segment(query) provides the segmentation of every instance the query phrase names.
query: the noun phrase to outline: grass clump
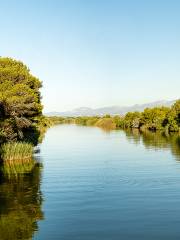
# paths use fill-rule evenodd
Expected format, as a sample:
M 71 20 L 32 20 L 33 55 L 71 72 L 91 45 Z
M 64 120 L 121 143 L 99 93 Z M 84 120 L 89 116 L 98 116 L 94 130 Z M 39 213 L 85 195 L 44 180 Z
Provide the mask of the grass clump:
M 4 162 L 8 162 L 15 161 L 20 162 L 25 161 L 31 159 L 32 159 L 33 153 L 33 145 L 29 143 L 21 142 L 9 142 L 11 143 L 6 143 L 2 144 L 0 150 L 1 160 Z

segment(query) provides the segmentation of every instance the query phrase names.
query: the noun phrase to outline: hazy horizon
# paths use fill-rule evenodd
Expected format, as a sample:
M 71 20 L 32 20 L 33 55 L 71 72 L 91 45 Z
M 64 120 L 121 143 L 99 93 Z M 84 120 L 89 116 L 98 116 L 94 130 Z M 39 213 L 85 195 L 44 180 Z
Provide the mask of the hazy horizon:
M 170 103 L 173 102 L 173 103 L 179 99 L 175 99 L 167 100 L 163 99 L 161 100 L 154 101 L 141 103 L 136 103 L 129 105 L 109 105 L 96 107 L 84 106 L 83 105 L 81 106 L 70 109 L 69 109 L 62 111 L 56 111 L 56 109 L 49 111 L 44 111 L 45 114 L 53 112 L 61 113 L 65 112 L 69 112 L 82 109 L 84 108 L 85 109 L 89 109 L 96 110 L 106 108 L 111 108 L 115 107 L 124 108 L 124 107 L 126 108 L 131 107 L 147 105 L 152 104 L 154 105 L 152 106 L 156 106 L 156 102 L 158 107 L 159 106 L 161 106 L 161 104 L 161 102 L 163 107 L 163 103 L 166 103 L 165 106 Z M 158 105 L 159 102 L 160 104 L 160 105 Z
M 33 74 L 43 81 L 42 94 L 43 98 L 44 112 L 55 111 L 65 111 L 84 106 L 95 108 L 111 106 L 127 106 L 162 100 L 173 100 L 179 98 L 180 80 L 179 68 L 180 64 L 180 2 L 176 0 L 154 1 L 130 0 L 126 1 L 111 0 L 93 0 L 89 1 L 75 0 L 65 0 L 25 1 L 8 0 L 1 3 L 1 13 L 0 17 L 1 23 L 1 56 L 8 56 L 23 61 L 30 69 Z

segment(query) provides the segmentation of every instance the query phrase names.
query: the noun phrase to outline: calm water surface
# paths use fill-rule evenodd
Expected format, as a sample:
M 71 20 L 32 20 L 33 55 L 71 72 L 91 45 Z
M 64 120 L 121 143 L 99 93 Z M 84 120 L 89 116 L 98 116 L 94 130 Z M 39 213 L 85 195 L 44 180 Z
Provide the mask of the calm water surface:
M 167 240 L 180 239 L 180 138 L 176 135 L 166 136 L 160 133 L 149 133 L 141 134 L 137 131 L 115 131 L 107 132 L 97 128 L 68 125 L 60 125 L 49 129 L 41 146 L 39 157 L 43 164 L 42 168 L 37 166 L 32 174 L 14 180 L 1 178 L 0 189 L 0 240 L 13 239 L 58 240 L 127 240 L 131 239 L 156 240 Z M 18 234 L 18 238 L 11 238 Z

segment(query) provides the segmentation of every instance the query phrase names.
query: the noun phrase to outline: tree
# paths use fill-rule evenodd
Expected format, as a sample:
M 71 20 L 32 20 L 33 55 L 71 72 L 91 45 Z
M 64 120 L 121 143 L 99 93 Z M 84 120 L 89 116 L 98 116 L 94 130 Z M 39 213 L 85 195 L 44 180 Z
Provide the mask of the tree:
M 180 127 L 180 100 L 177 100 L 171 108 L 168 114 L 167 119 L 167 124 L 169 131 L 178 131 Z
M 142 116 L 141 120 L 143 125 L 146 125 L 146 127 L 152 130 L 160 130 L 164 128 L 167 123 L 167 115 L 170 109 L 167 107 L 156 107 L 154 108 L 146 108 L 142 114 Z
M 140 127 L 141 113 L 139 112 L 128 112 L 125 116 L 124 120 L 125 124 L 125 127 L 130 128 L 138 128 Z
M 0 57 L 0 125 L 1 129 L 0 134 L 0 141 L 10 141 L 23 140 L 24 136 L 24 133 L 31 130 L 34 122 L 34 118 L 42 115 L 41 95 L 39 90 L 42 85 L 38 78 L 34 77 L 30 72 L 26 65 L 19 61 L 9 58 L 4 58 Z

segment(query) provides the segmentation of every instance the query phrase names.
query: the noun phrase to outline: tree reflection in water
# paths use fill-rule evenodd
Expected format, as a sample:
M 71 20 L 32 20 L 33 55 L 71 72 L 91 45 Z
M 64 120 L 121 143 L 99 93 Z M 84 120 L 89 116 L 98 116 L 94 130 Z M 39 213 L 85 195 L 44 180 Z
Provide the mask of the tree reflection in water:
M 7 240 L 14 239 L 12 240 L 27 239 L 31 239 L 34 233 L 34 232 L 38 230 L 38 226 L 37 221 L 43 219 L 43 214 L 41 208 L 43 198 L 40 190 L 41 176 L 41 169 L 42 167 L 38 164 L 36 164 L 31 173 L 25 174 L 4 176 L 1 173 L 0 180 L 0 239 Z
M 131 129 L 125 131 L 127 139 L 130 141 L 134 141 L 132 142 L 138 145 L 141 141 L 145 147 L 145 148 L 150 149 L 156 149 L 154 150 L 162 149 L 167 150 L 165 149 L 170 149 L 172 153 L 175 157 L 177 161 L 180 161 L 180 135 L 177 133 L 171 133 L 171 134 L 163 132 L 157 131 L 158 132 L 147 131 L 149 130 L 144 131 L 140 131 L 137 129 Z

